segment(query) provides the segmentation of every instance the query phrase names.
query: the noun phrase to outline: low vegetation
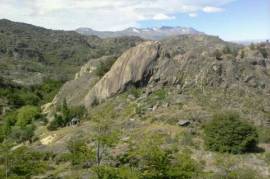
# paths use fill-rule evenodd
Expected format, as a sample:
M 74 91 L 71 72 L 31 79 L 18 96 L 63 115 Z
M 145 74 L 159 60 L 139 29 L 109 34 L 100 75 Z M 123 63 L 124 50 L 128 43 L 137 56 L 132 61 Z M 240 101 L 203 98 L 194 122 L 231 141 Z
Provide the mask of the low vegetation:
M 206 125 L 204 129 L 205 135 L 205 143 L 208 149 L 213 151 L 222 152 L 227 152 L 236 154 L 238 153 L 242 153 L 254 150 L 258 141 L 258 135 L 255 127 L 246 122 L 240 120 L 239 116 L 235 113 L 231 112 L 226 112 L 228 113 L 223 113 L 215 115 L 213 120 Z

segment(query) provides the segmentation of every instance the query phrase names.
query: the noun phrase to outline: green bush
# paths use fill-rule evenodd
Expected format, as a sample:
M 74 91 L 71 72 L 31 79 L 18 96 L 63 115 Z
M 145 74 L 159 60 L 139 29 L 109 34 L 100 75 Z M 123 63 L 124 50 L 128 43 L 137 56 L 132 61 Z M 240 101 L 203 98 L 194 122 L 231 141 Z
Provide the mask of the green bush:
M 93 167 L 93 171 L 96 175 L 98 179 L 140 179 L 141 177 L 138 171 L 134 169 L 132 169 L 128 167 L 123 167 L 117 168 L 109 166 L 96 166 L 98 167 Z
M 68 142 L 68 146 L 67 147 L 71 155 L 70 156 L 72 163 L 72 165 L 81 165 L 86 163 L 87 162 L 93 163 L 94 158 L 95 160 L 95 155 L 94 151 L 89 148 L 86 144 L 84 140 L 78 139 L 73 139 Z
M 28 124 L 33 123 L 31 122 L 41 117 L 40 113 L 40 109 L 38 107 L 32 106 L 25 106 L 21 108 L 20 108 L 17 113 L 17 120 L 16 125 L 21 127 L 25 127 Z
M 270 128 L 268 127 L 261 127 L 263 128 L 259 128 L 258 132 L 259 130 L 259 142 L 266 143 L 270 143 Z
M 65 100 L 59 109 L 58 108 L 59 112 L 54 115 L 54 119 L 51 121 L 47 127 L 47 129 L 53 131 L 53 130 L 57 130 L 60 127 L 65 127 L 72 119 L 72 118 L 76 117 L 81 119 L 86 112 L 85 108 L 80 106 L 78 107 L 68 107 L 68 106 Z
M 100 77 L 104 76 L 111 68 L 114 63 L 116 60 L 117 59 L 111 58 L 113 59 L 109 59 L 104 62 L 100 62 L 97 66 L 95 72 L 96 75 Z
M 270 166 L 270 152 L 266 152 L 265 154 L 265 158 L 266 164 L 267 162 Z
M 159 135 L 153 135 L 150 139 L 146 138 L 143 143 L 140 144 L 137 149 L 134 149 L 129 152 L 129 156 L 126 156 L 122 161 L 127 163 L 132 166 L 138 168 L 141 173 L 142 178 L 146 179 L 161 178 L 159 179 L 166 178 L 189 179 L 193 178 L 197 176 L 201 173 L 201 170 L 198 163 L 194 160 L 190 156 L 189 152 L 184 151 L 180 153 L 175 147 L 166 145 L 166 137 Z
M 255 148 L 258 141 L 258 135 L 256 129 L 252 126 L 246 122 L 240 120 L 238 114 L 231 112 L 222 113 L 215 115 L 213 120 L 206 125 L 204 129 L 205 135 L 205 141 L 206 147 L 210 150 L 220 152 L 225 152 L 234 153 L 234 154 L 247 152 L 252 150 Z
M 34 135 L 35 126 L 31 124 L 29 124 L 27 125 L 23 127 L 24 128 L 17 126 L 12 127 L 10 135 L 10 137 L 16 141 L 18 143 L 26 141 L 28 141 L 32 142 L 32 137 L 33 139 Z

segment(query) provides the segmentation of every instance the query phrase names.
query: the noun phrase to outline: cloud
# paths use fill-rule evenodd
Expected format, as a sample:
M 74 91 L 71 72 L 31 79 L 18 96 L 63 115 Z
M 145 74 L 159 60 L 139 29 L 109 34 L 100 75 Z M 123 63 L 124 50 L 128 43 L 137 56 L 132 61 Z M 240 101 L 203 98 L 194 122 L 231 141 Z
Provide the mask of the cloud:
M 177 14 L 186 14 L 192 17 L 197 16 L 198 12 L 210 13 L 214 13 L 222 11 L 222 7 L 235 0 L 0 0 L 1 9 L 0 14 L 0 18 L 7 18 L 16 21 L 20 21 L 54 29 L 62 29 L 71 30 L 80 27 L 90 27 L 99 30 L 118 30 L 132 26 L 137 26 L 142 21 L 150 20 L 154 21 L 167 20 L 172 20 L 176 18 Z
M 174 16 L 169 16 L 165 14 L 161 13 L 157 14 L 153 17 L 153 20 L 169 20 L 177 18 Z
M 209 6 L 207 6 L 203 8 L 203 11 L 207 13 L 215 13 L 224 11 L 224 9 L 222 8 L 215 7 Z
M 199 15 L 196 13 L 189 13 L 188 15 L 191 17 L 197 17 Z

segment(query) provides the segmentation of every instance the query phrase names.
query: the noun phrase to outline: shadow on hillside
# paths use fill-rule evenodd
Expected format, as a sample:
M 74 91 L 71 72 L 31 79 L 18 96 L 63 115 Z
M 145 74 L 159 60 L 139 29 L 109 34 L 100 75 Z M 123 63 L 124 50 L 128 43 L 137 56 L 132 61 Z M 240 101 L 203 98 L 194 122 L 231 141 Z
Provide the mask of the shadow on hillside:
M 265 149 L 261 147 L 257 146 L 256 147 L 250 150 L 249 153 L 264 153 L 265 151 Z

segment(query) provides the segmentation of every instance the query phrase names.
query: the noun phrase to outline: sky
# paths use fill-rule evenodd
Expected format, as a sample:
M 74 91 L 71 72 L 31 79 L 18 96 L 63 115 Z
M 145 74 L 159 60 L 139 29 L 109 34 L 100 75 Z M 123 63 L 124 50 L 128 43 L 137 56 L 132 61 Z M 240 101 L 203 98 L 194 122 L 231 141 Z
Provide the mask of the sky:
M 122 30 L 129 27 L 137 27 L 141 28 L 165 26 L 173 26 L 192 27 L 207 34 L 219 36 L 225 40 L 237 41 L 246 40 L 251 40 L 270 39 L 270 0 L 0 0 L 0 19 L 4 18 L 15 21 L 28 23 L 52 29 L 74 30 L 80 27 L 88 27 L 97 30 Z

